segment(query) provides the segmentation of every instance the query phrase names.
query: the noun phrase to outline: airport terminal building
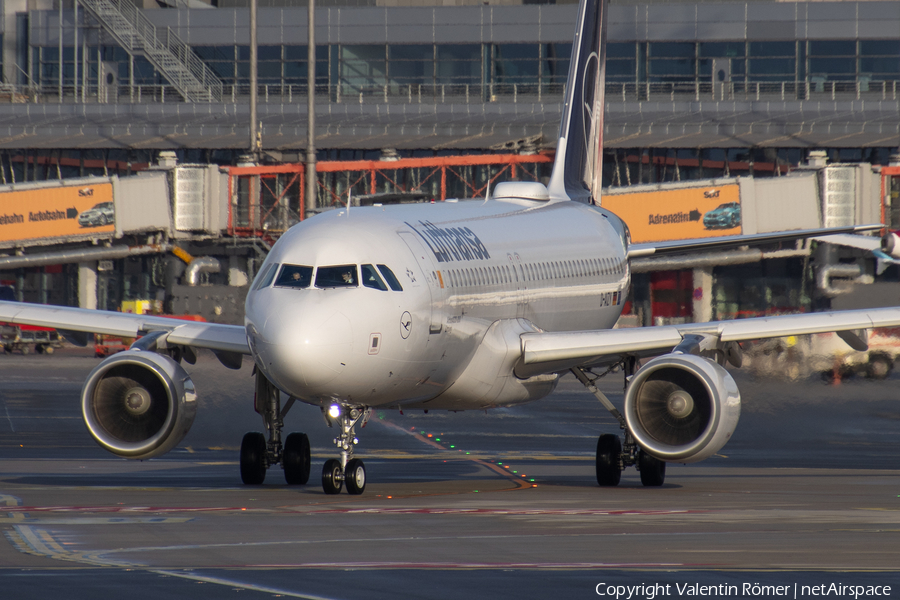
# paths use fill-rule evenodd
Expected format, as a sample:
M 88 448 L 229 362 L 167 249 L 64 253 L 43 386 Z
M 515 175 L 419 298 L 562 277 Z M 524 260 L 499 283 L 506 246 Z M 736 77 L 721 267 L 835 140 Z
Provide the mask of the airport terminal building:
M 0 87 L 0 185 L 12 187 L 94 175 L 116 187 L 117 179 L 156 166 L 170 174 L 166 186 L 153 179 L 152 189 L 170 194 L 170 214 L 155 229 L 109 226 L 110 235 L 72 236 L 34 244 L 2 243 L 0 281 L 17 287 L 22 298 L 84 304 L 76 282 L 82 278 L 106 290 L 97 297 L 102 308 L 120 308 L 122 302 L 161 296 L 159 290 L 187 284 L 184 265 L 143 250 L 125 256 L 80 254 L 86 245 L 181 246 L 194 256 L 216 256 L 223 269 L 196 269 L 197 282 L 229 288 L 244 287 L 277 231 L 304 216 L 300 168 L 307 140 L 307 4 L 296 0 L 259 0 L 258 74 L 260 164 L 237 166 L 250 146 L 250 37 L 248 0 L 123 0 L 5 0 L 2 11 L 2 83 Z M 900 0 L 816 2 L 702 2 L 613 0 L 609 9 L 604 186 L 617 187 L 788 175 L 809 162 L 884 166 L 881 192 L 869 184 L 888 224 L 900 224 L 900 179 L 888 167 L 900 144 Z M 337 204 L 347 191 L 372 196 L 416 188 L 425 199 L 484 194 L 491 183 L 509 177 L 545 179 L 555 145 L 575 22 L 575 2 L 432 0 L 319 0 L 316 10 L 316 142 L 320 164 L 317 208 Z M 690 318 L 698 281 L 722 281 L 712 316 L 753 313 L 740 303 L 745 287 L 775 280 L 804 282 L 784 292 L 787 309 L 809 309 L 815 301 L 807 251 L 718 274 L 685 264 L 668 264 L 664 275 L 640 275 L 634 300 L 662 318 Z M 178 221 L 179 191 L 192 189 L 173 163 L 205 173 L 207 204 L 201 226 Z M 19 258 L 51 250 L 66 258 L 62 266 Z M 859 277 L 871 277 L 872 265 L 859 267 Z M 766 305 L 774 292 L 769 289 L 757 304 Z
M 829 2 L 614 2 L 610 5 L 606 148 L 631 154 L 680 153 L 683 158 L 797 164 L 809 149 L 826 149 L 831 159 L 884 163 L 900 143 L 900 1 Z M 403 153 L 438 149 L 467 152 L 554 146 L 576 15 L 575 3 L 432 1 L 380 0 L 332 0 L 316 5 L 316 61 L 319 124 L 316 144 L 333 159 L 353 152 L 395 149 Z M 9 157 L 23 151 L 108 149 L 127 160 L 127 151 L 159 149 L 216 151 L 245 149 L 248 144 L 249 22 L 247 0 L 145 0 L 142 10 L 126 11 L 132 0 L 8 0 L 4 3 L 2 53 L 4 117 L 0 123 L 0 145 Z M 262 0 L 259 12 L 259 82 L 263 149 L 291 152 L 305 147 L 307 6 L 293 0 Z

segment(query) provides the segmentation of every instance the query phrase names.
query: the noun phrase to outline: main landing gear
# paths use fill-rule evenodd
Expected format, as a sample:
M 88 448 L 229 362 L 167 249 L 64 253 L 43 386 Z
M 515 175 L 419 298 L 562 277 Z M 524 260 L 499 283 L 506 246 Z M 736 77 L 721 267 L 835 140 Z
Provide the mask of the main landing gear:
M 343 406 L 335 404 L 328 408 L 325 413 L 329 426 L 337 425 L 340 429 L 339 435 L 333 440 L 341 454 L 340 459 L 331 459 L 326 462 L 323 468 L 322 479 L 323 488 L 326 494 L 339 494 L 342 487 L 345 483 L 349 494 L 356 495 L 362 494 L 366 485 L 366 470 L 362 460 L 352 458 L 353 450 L 358 441 L 355 435 L 355 426 L 361 420 L 361 427 L 365 426 L 371 410 L 365 407 Z
M 624 433 L 625 442 L 623 446 L 619 436 L 614 434 L 604 434 L 599 436 L 596 455 L 596 475 L 599 486 L 611 487 L 619 484 L 622 471 L 629 466 L 635 466 L 639 471 L 642 484 L 648 487 L 662 486 L 664 482 L 666 463 L 650 455 L 637 445 L 624 417 L 606 396 L 593 384 L 599 377 L 590 378 L 584 369 L 576 367 L 570 370 L 576 377 L 607 409 L 617 420 Z M 629 376 L 634 374 L 634 359 L 625 361 L 626 382 Z
M 303 485 L 307 483 L 310 475 L 310 447 L 307 435 L 303 433 L 290 433 L 282 445 L 282 430 L 284 423 L 284 418 L 294 403 L 294 398 L 290 398 L 282 409 L 280 399 L 280 391 L 257 369 L 256 382 L 255 409 L 262 415 L 268 439 L 260 432 L 249 432 L 243 438 L 240 454 L 240 470 L 243 483 L 250 485 L 259 485 L 264 482 L 267 470 L 271 465 L 282 464 L 286 482 L 291 485 Z

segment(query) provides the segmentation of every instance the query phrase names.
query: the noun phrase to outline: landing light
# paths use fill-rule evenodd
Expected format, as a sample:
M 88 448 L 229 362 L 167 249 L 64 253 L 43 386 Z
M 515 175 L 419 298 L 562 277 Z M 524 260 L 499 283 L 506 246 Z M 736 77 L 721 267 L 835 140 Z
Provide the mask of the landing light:
M 330 406 L 328 412 L 329 416 L 333 418 L 337 418 L 340 416 L 341 412 L 340 406 L 336 404 Z

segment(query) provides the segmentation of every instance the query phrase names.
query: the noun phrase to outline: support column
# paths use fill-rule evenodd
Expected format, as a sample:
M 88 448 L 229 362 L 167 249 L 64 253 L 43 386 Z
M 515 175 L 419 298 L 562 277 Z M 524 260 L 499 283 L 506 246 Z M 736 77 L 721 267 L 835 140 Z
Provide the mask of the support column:
M 711 267 L 697 268 L 693 270 L 693 318 L 694 322 L 701 323 L 708 322 L 713 319 L 712 296 L 713 292 L 713 272 Z
M 97 262 L 78 263 L 78 300 L 80 308 L 97 309 Z
M 307 59 L 307 131 L 305 195 L 306 209 L 306 214 L 313 214 L 317 206 L 317 191 L 315 129 L 316 58 L 315 31 L 315 0 L 308 0 Z
M 3 82 L 16 83 L 20 81 L 20 73 L 16 67 L 19 61 L 19 46 L 20 42 L 17 13 L 25 13 L 28 9 L 28 4 L 26 0 L 5 0 L 0 6 L 0 25 L 4 26 L 0 33 L 2 37 L 2 54 L 1 59 Z M 23 71 L 28 72 L 28 65 L 18 65 Z

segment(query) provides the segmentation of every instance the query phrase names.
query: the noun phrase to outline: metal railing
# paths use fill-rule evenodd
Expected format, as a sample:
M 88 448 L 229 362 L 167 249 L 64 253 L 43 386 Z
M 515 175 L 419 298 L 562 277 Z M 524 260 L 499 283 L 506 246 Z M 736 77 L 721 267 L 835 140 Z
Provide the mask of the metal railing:
M 795 100 L 823 99 L 840 100 L 898 100 L 898 81 L 855 80 L 851 81 L 801 81 L 755 82 L 737 81 L 720 83 L 704 82 L 638 83 L 606 83 L 606 101 L 610 102 L 617 98 L 623 101 L 675 101 L 684 100 L 703 101 L 710 100 L 714 101 Z
M 705 83 L 608 83 L 606 87 L 606 103 L 626 102 L 725 101 L 852 100 L 900 100 L 900 81 L 861 82 L 853 81 L 791 82 L 758 82 L 717 84 Z M 340 104 L 421 104 L 460 103 L 525 103 L 562 102 L 562 84 L 453 84 L 357 86 L 341 85 L 316 85 L 316 95 L 323 101 Z M 81 102 L 83 96 L 87 103 L 175 103 L 184 101 L 181 91 L 174 85 L 99 86 L 95 84 L 83 89 L 72 85 L 62 86 L 63 102 Z M 31 86 L 4 84 L 0 89 L 0 103 L 15 102 L 60 103 L 59 85 Z M 288 104 L 305 102 L 308 86 L 299 84 L 263 84 L 258 87 L 259 102 L 263 104 Z M 246 84 L 220 85 L 217 102 L 228 104 L 244 104 L 248 102 L 251 87 Z
M 129 0 L 83 0 L 84 5 L 122 47 L 132 54 L 143 54 L 170 82 L 188 101 L 217 102 L 222 101 L 222 83 L 213 72 L 170 28 L 166 28 L 164 35 L 160 35 L 155 25 Z

